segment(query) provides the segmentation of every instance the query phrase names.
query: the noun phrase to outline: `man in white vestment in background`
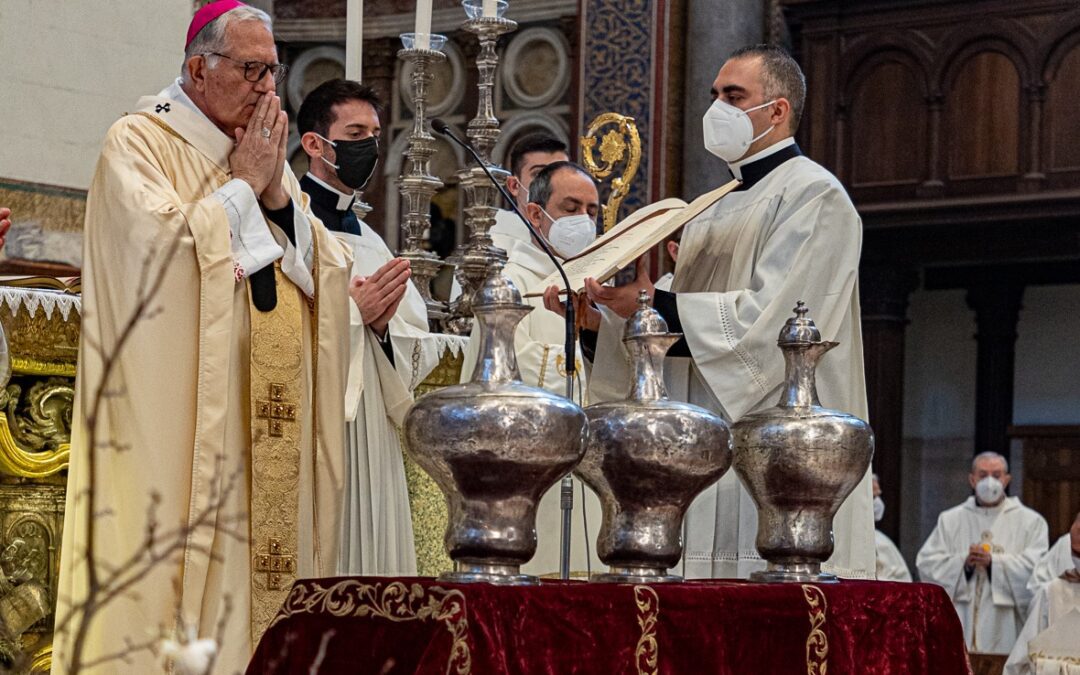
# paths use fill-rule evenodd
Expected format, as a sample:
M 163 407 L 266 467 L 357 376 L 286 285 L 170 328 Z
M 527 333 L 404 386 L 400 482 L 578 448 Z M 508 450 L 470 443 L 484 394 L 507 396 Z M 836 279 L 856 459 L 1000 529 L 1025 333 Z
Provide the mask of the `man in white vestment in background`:
M 876 572 L 878 581 L 888 581 L 911 582 L 912 578 L 909 570 L 897 547 L 889 537 L 879 530 L 875 528 L 876 559 L 877 563 Z M 874 518 L 875 522 L 879 522 L 883 516 L 885 507 L 878 478 L 875 473 L 872 478 Z
M 351 353 L 346 400 L 346 475 L 340 574 L 415 576 L 417 569 L 409 497 L 398 429 L 412 400 L 412 391 L 439 362 L 441 340 L 428 331 L 426 304 L 409 277 L 409 261 L 394 257 L 381 238 L 352 211 L 356 191 L 362 189 L 373 174 L 377 161 L 381 103 L 372 87 L 340 78 L 322 83 L 306 97 L 298 112 L 297 125 L 302 147 L 309 158 L 309 171 L 299 183 L 311 200 L 312 211 L 353 250 L 351 294 L 356 303 L 351 309 Z
M 796 62 L 779 48 L 760 46 L 739 50 L 723 65 L 713 85 L 714 102 L 703 119 L 706 147 L 724 160 L 742 185 L 685 227 L 670 293 L 654 289 L 641 259 L 636 281 L 622 287 L 608 287 L 586 280 L 588 297 L 603 309 L 589 394 L 592 403 L 624 397 L 630 375 L 621 341 L 624 320 L 635 310 L 638 290 L 646 289 L 671 330 L 686 335 L 667 355 L 689 358 L 692 364 L 688 400 L 733 420 L 777 404 L 784 377 L 784 360 L 775 340 L 799 300 L 804 300 L 824 339 L 840 342 L 817 367 L 817 383 L 822 404 L 867 419 L 857 279 L 861 242 L 861 221 L 840 182 L 824 168 L 802 155 L 794 140 L 805 98 L 805 80 Z M 745 577 L 766 565 L 756 551 L 757 515 L 755 505 L 732 470 L 695 500 L 687 512 L 683 572 L 686 577 Z M 835 549 L 824 569 L 845 577 L 874 578 L 875 569 L 870 472 L 845 501 L 834 519 Z
M 106 581 L 129 560 L 161 555 L 144 576 L 129 571 L 133 583 L 101 606 L 90 621 L 78 613 L 54 641 L 54 674 L 105 659 L 93 672 L 160 673 L 160 659 L 150 650 L 130 647 L 161 635 L 175 639 L 221 637 L 214 673 L 239 673 L 297 577 L 333 575 L 337 567 L 344 455 L 342 426 L 348 347 L 348 251 L 314 218 L 286 161 L 288 119 L 275 92 L 284 77 L 267 14 L 233 0 L 220 0 L 197 10 L 188 32 L 181 78 L 157 95 L 145 97 L 109 130 L 88 193 L 84 242 L 83 316 L 59 592 L 58 622 L 86 600 L 92 581 L 86 550 L 92 540 L 98 581 Z M 81 624 L 88 629 L 80 649 L 72 639 Z M 146 311 L 128 333 L 124 328 L 144 303 Z M 160 539 L 152 548 L 143 540 L 151 530 Z M 86 491 L 95 488 L 92 508 Z
M 549 164 L 559 161 L 569 161 L 566 143 L 544 132 L 536 132 L 525 136 L 515 143 L 509 155 L 509 169 L 511 174 L 506 181 L 506 189 L 515 199 L 518 208 L 524 215 L 529 199 L 529 189 L 534 178 Z M 512 209 L 498 209 L 496 213 L 494 225 L 488 230 L 494 245 L 509 252 L 516 242 L 531 243 L 531 235 L 527 227 Z
M 936 527 L 917 555 L 916 562 L 921 581 L 941 585 L 951 597 L 961 620 L 968 649 L 973 652 L 1008 655 L 1025 620 L 1032 595 L 1027 585 L 1036 563 L 1047 549 L 1048 525 L 1041 515 L 1021 504 L 1018 498 L 1006 497 L 1005 490 L 1011 480 L 1006 459 L 997 453 L 984 452 L 973 459 L 969 482 L 975 494 L 963 503 L 940 514 Z
M 1080 566 L 1080 512 L 1078 512 L 1068 532 L 1061 536 L 1042 557 L 1036 565 L 1028 584 L 1028 588 L 1033 594 L 1068 570 Z
M 1053 578 L 1035 588 L 1028 618 L 1018 638 L 1006 665 L 1005 674 L 1012 675 L 1080 675 L 1080 514 L 1078 514 L 1069 533 L 1064 534 L 1055 547 L 1063 541 L 1067 542 L 1067 564 L 1056 558 L 1050 566 L 1044 565 L 1054 552 L 1053 548 L 1043 558 L 1036 570 L 1045 573 L 1052 569 L 1059 570 Z M 1037 648 L 1038 642 L 1053 638 L 1048 628 L 1063 635 L 1066 653 L 1048 654 Z
M 599 197 L 594 181 L 581 166 L 562 160 L 549 165 L 533 179 L 525 215 L 546 240 L 557 258 L 564 259 L 580 252 L 595 240 Z M 524 298 L 534 309 L 518 325 L 515 340 L 518 367 L 524 384 L 545 389 L 566 396 L 565 325 L 562 317 L 544 310 L 542 298 Z M 577 574 L 593 571 L 603 571 L 595 550 L 595 539 L 601 523 L 600 503 L 592 490 L 574 477 L 574 512 L 572 520 L 571 571 Z M 538 548 L 535 558 L 522 568 L 526 574 L 558 574 L 560 546 L 560 485 L 556 484 L 543 497 L 537 514 Z M 528 242 L 518 241 L 512 244 L 504 272 L 523 295 L 534 289 L 557 268 L 537 242 L 531 238 Z M 585 406 L 585 360 L 579 343 L 577 351 L 574 401 Z M 478 328 L 474 326 L 462 369 L 462 381 L 470 379 L 478 350 Z M 586 496 L 583 514 L 582 493 Z

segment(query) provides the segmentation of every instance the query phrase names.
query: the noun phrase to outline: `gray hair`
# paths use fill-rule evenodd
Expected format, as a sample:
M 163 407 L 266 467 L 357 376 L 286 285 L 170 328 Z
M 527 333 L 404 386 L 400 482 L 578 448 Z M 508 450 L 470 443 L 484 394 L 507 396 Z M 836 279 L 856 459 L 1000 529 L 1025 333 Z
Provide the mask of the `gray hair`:
M 558 161 L 547 165 L 532 181 L 529 188 L 529 202 L 538 204 L 546 209 L 553 193 L 553 188 L 552 184 L 555 174 L 563 170 L 576 171 L 595 183 L 591 175 L 579 164 L 569 161 Z
M 789 128 L 793 133 L 798 127 L 804 110 L 806 94 L 806 82 L 804 74 L 796 61 L 782 48 L 771 45 L 760 44 L 737 49 L 728 60 L 757 57 L 762 61 L 762 79 L 763 93 L 766 100 L 786 98 L 791 104 L 791 112 Z
M 259 21 L 272 33 L 272 19 L 267 13 L 260 9 L 249 6 L 242 6 L 228 11 L 207 24 L 199 31 L 185 50 L 181 72 L 182 81 L 186 83 L 190 76 L 187 63 L 193 56 L 210 54 L 214 52 L 223 52 L 226 48 L 226 33 L 228 25 L 235 22 L 254 21 Z
M 975 473 L 977 463 L 982 460 L 993 459 L 999 460 L 1003 462 L 1005 467 L 1005 473 L 1009 473 L 1008 460 L 1002 455 L 992 451 L 986 451 L 981 453 L 980 453 L 973 458 L 971 468 L 971 473 Z

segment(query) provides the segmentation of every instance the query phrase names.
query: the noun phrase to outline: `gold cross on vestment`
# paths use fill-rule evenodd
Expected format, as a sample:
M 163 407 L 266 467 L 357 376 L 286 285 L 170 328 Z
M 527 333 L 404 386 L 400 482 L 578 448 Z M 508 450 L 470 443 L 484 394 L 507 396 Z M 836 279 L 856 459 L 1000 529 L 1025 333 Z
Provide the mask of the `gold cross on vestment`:
M 296 557 L 288 553 L 279 540 L 273 538 L 269 540 L 268 553 L 257 554 L 255 564 L 255 573 L 267 573 L 267 589 L 272 590 L 282 590 L 282 574 L 292 575 L 296 569 Z
M 296 404 L 285 402 L 286 385 L 271 382 L 269 400 L 265 401 L 260 400 L 256 402 L 258 418 L 268 420 L 270 437 L 283 437 L 284 422 L 294 422 L 296 418 Z

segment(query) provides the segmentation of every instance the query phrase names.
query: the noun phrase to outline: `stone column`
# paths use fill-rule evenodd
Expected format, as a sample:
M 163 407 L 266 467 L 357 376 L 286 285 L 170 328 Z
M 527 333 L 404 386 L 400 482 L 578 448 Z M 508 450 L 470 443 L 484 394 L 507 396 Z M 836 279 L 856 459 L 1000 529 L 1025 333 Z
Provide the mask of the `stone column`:
M 977 368 L 976 375 L 975 452 L 994 451 L 1008 458 L 1009 446 L 1006 428 L 1012 423 L 1013 412 L 1015 361 L 1015 346 L 1018 320 L 1025 286 L 1021 280 L 1004 278 L 971 285 L 967 293 L 967 303 L 976 313 Z
M 886 264 L 868 264 L 860 271 L 860 291 L 865 371 L 869 417 L 875 436 L 874 470 L 879 476 L 887 509 L 878 527 L 895 541 L 899 541 L 900 515 L 903 511 L 901 483 L 903 466 L 903 396 L 905 345 L 905 330 L 908 323 L 907 312 L 910 293 L 918 286 L 918 274 L 910 268 Z
M 702 117 L 711 103 L 710 88 L 721 66 L 731 52 L 740 47 L 762 42 L 765 30 L 765 20 L 768 2 L 764 0 L 728 0 L 724 2 L 713 0 L 687 0 L 687 20 L 685 40 L 685 91 L 683 111 L 683 170 L 682 197 L 689 200 L 729 180 L 729 173 L 725 163 L 708 152 L 703 145 Z

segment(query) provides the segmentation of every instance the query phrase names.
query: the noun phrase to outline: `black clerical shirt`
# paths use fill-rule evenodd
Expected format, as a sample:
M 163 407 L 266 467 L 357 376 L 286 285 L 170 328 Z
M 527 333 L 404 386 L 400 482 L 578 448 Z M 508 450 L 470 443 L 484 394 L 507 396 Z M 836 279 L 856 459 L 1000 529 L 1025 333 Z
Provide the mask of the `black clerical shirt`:
M 300 187 L 309 196 L 311 209 L 315 216 L 319 218 L 329 230 L 348 233 L 359 236 L 362 234 L 358 218 L 351 208 L 354 199 L 328 188 L 312 178 L 310 174 L 305 174 L 300 181 Z

